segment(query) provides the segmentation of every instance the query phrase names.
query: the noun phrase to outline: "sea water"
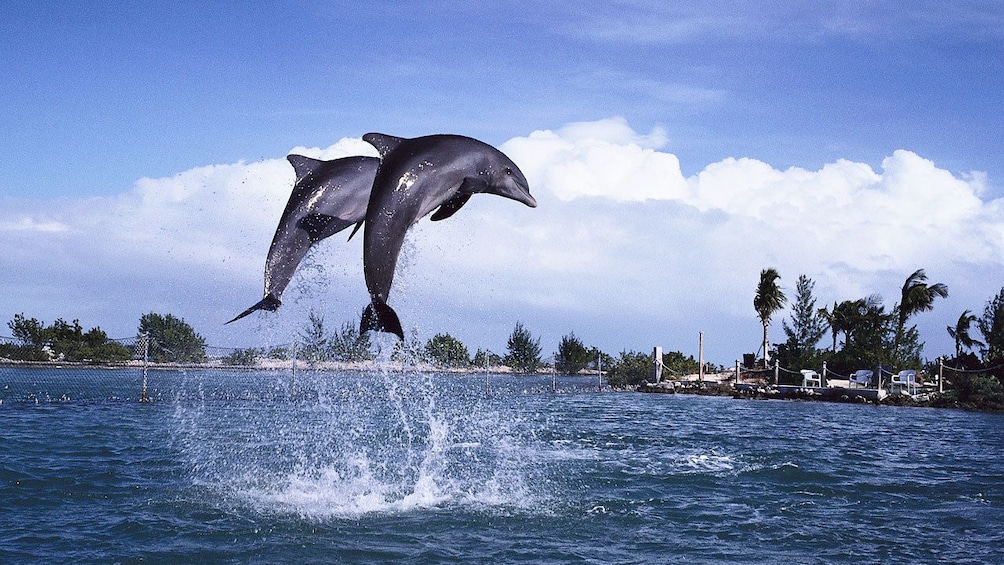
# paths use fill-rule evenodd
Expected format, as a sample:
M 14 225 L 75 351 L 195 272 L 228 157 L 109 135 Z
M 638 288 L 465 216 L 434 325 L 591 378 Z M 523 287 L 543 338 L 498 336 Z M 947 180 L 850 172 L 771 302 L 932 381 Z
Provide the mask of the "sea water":
M 0 562 L 183 563 L 693 563 L 918 563 L 1004 563 L 1004 416 L 961 411 L 598 391 L 595 377 L 568 378 L 430 374 L 403 372 L 363 373 L 252 371 L 154 371 L 149 374 L 151 402 L 139 403 L 136 370 L 25 369 L 0 372 Z

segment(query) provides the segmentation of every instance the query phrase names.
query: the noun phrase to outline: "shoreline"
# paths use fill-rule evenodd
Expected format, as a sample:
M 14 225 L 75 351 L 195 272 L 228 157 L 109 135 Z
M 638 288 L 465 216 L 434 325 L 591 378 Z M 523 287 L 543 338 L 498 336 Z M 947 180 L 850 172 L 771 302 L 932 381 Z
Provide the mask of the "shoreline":
M 868 399 L 862 392 L 877 392 L 876 389 L 850 389 L 843 387 L 803 387 L 789 386 L 777 387 L 772 385 L 750 386 L 738 389 L 731 383 L 713 382 L 706 379 L 704 383 L 697 381 L 665 381 L 658 383 L 646 383 L 635 388 L 637 392 L 649 394 L 677 394 L 711 396 L 723 396 L 746 400 L 773 400 L 815 402 L 827 402 L 879 406 L 891 406 L 956 409 L 989 413 L 1004 414 L 1004 408 L 993 404 L 967 403 L 959 402 L 952 391 L 942 393 L 930 392 L 913 396 L 905 394 L 888 394 L 884 396 L 877 394 L 875 399 Z

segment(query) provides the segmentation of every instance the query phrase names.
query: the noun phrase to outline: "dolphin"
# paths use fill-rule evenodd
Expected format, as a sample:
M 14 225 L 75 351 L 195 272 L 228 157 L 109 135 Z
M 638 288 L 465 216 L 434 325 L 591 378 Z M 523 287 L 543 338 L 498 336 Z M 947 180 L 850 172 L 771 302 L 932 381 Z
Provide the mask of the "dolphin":
M 371 301 L 362 314 L 359 333 L 373 330 L 393 333 L 403 340 L 404 333 L 398 316 L 387 303 L 398 258 L 407 230 L 420 219 L 434 210 L 432 221 L 443 220 L 453 215 L 476 193 L 494 194 L 518 201 L 532 208 L 537 204 L 521 171 L 505 154 L 485 143 L 465 136 L 441 134 L 412 138 L 401 138 L 378 133 L 368 133 L 362 138 L 378 149 L 381 161 L 375 176 L 366 211 L 363 248 L 364 274 Z
M 281 217 L 267 256 L 264 274 L 264 298 L 231 320 L 227 324 L 240 319 L 257 310 L 275 311 L 281 304 L 280 298 L 299 264 L 312 245 L 352 225 L 356 227 L 349 239 L 354 235 L 365 218 L 371 188 L 380 160 L 374 157 L 357 156 L 325 161 L 290 153 L 286 158 L 294 168 L 296 179 L 290 198 Z

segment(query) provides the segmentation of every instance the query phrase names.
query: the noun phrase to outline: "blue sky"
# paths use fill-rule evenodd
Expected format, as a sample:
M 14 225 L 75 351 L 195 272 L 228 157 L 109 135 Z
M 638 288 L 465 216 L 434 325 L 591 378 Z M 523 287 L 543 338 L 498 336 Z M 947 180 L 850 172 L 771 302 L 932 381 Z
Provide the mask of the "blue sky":
M 464 237 L 498 214 L 531 234 L 559 225 L 588 239 L 597 227 L 626 231 L 626 240 L 594 258 L 606 274 L 548 268 L 564 263 L 542 249 L 541 268 L 526 273 L 507 263 L 519 292 L 493 288 L 480 271 L 467 274 L 490 288 L 461 296 L 465 306 L 437 323 L 419 312 L 446 298 L 415 289 L 401 298 L 413 301 L 421 331 L 450 333 L 497 350 L 517 318 L 541 333 L 546 352 L 569 330 L 606 349 L 689 348 L 695 314 L 706 316 L 709 345 L 724 364 L 756 343 L 757 323 L 748 304 L 759 268 L 778 265 L 789 289 L 802 271 L 814 277 L 821 304 L 880 292 L 891 308 L 901 281 L 917 267 L 956 290 L 941 308 L 918 319 L 931 356 L 950 350 L 944 330 L 965 308 L 976 310 L 1004 284 L 997 212 L 1004 192 L 1002 101 L 1004 82 L 1004 9 L 997 2 L 776 2 L 589 2 L 255 3 L 253 7 L 217 2 L 182 4 L 98 2 L 76 3 L 6 2 L 0 32 L 0 241 L 21 258 L 1 281 L 0 318 L 22 312 L 48 320 L 60 316 L 128 335 L 146 310 L 166 308 L 193 321 L 210 342 L 239 345 L 263 339 L 260 328 L 219 328 L 215 318 L 243 309 L 260 291 L 260 272 L 244 273 L 245 264 L 262 263 L 279 208 L 288 194 L 283 157 L 296 146 L 324 151 L 373 130 L 407 137 L 442 132 L 468 134 L 525 156 L 519 166 L 534 170 L 549 211 L 512 210 L 506 202 L 483 202 L 454 227 L 421 226 L 415 236 L 414 287 L 438 285 L 439 255 L 422 247 L 440 236 Z M 787 253 L 792 238 L 781 228 L 752 251 L 724 236 L 739 229 L 772 233 L 772 221 L 710 195 L 697 178 L 728 167 L 763 163 L 779 175 L 795 169 L 814 173 L 850 163 L 870 167 L 888 197 L 897 193 L 892 171 L 927 171 L 932 177 L 904 175 L 918 191 L 963 183 L 963 194 L 947 201 L 976 200 L 955 219 L 970 224 L 954 236 L 982 248 L 977 252 L 935 244 L 936 234 L 955 233 L 934 221 L 924 245 L 915 250 L 908 227 L 886 235 L 884 252 L 868 262 L 850 258 L 871 253 L 874 241 L 847 242 L 865 223 L 829 217 L 823 199 L 791 224 L 854 224 L 815 233 L 813 250 Z M 222 200 L 179 201 L 174 223 L 158 226 L 161 256 L 143 259 L 84 244 L 101 240 L 118 251 L 129 234 L 107 231 L 117 218 L 164 217 L 143 189 L 172 191 L 169 181 L 212 168 L 256 166 L 276 174 L 268 202 L 240 216 L 241 198 L 226 202 L 232 225 L 215 216 L 190 224 Z M 585 188 L 630 148 L 639 156 L 673 157 L 690 191 L 622 197 L 619 184 Z M 643 307 L 585 314 L 596 293 L 642 293 L 653 298 Z M 543 154 L 526 148 L 534 132 L 549 132 L 580 150 Z M 673 244 L 697 229 L 713 233 L 688 245 L 701 253 L 691 259 L 720 271 L 666 263 L 685 259 Z M 693 286 L 698 297 L 675 303 L 660 294 L 697 276 L 723 280 L 720 284 Z M 660 264 L 664 286 L 641 284 L 615 273 Z M 861 194 L 821 181 L 776 202 L 782 208 L 810 191 Z M 326 293 L 334 303 L 353 302 L 329 316 L 339 321 L 362 307 L 357 294 L 339 301 L 341 287 Z M 944 199 L 906 196 L 904 202 L 931 202 L 910 214 L 942 214 Z M 227 225 L 241 233 L 232 241 L 197 226 Z M 658 176 L 645 176 L 643 158 L 627 179 L 659 185 Z M 498 235 L 483 246 L 534 252 Z M 571 161 L 591 175 L 566 186 Z M 787 191 L 791 184 L 771 172 L 768 190 Z M 876 204 L 878 212 L 896 218 L 907 206 Z M 344 245 L 329 261 L 350 262 L 356 250 Z M 487 253 L 473 243 L 460 254 L 471 262 Z M 216 262 L 194 275 L 188 259 Z M 361 285 L 351 267 L 344 267 L 345 285 Z M 111 218 L 94 216 L 94 208 L 119 210 Z M 600 140 L 610 155 L 585 152 Z M 497 313 L 498 321 L 471 320 L 486 311 Z M 857 210 L 852 201 L 833 210 Z

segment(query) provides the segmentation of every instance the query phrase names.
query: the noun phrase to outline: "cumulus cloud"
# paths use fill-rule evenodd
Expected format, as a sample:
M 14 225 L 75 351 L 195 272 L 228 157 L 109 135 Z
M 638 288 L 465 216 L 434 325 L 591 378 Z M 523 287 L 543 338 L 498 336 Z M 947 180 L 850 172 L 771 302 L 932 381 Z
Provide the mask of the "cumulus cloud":
M 510 140 L 500 147 L 521 167 L 540 205 L 533 210 L 511 201 L 480 194 L 447 222 L 421 222 L 409 237 L 391 300 L 405 321 L 427 334 L 449 332 L 475 347 L 501 348 L 516 319 L 540 333 L 548 349 L 569 331 L 612 352 L 657 344 L 684 350 L 699 330 L 707 333 L 711 353 L 725 363 L 757 342 L 758 325 L 750 303 L 759 269 L 776 266 L 789 288 L 802 272 L 816 279 L 819 305 L 880 292 L 891 306 L 906 274 L 924 267 L 934 281 L 947 283 L 952 294 L 940 317 L 927 313 L 933 328 L 944 328 L 964 309 L 978 310 L 1004 279 L 1004 202 L 982 200 L 987 179 L 981 173 L 953 173 L 906 149 L 885 157 L 879 167 L 841 159 L 815 170 L 778 168 L 743 156 L 708 164 L 693 176 L 683 176 L 678 158 L 664 149 L 670 138 L 662 128 L 639 134 L 620 117 L 533 132 Z M 259 297 L 265 253 L 295 178 L 284 158 L 197 167 L 170 177 L 137 180 L 132 190 L 112 198 L 11 203 L 0 210 L 0 245 L 9 250 L 10 269 L 1 284 L 0 315 L 61 316 L 129 333 L 142 313 L 158 309 L 191 318 L 211 342 L 243 346 L 257 339 L 253 322 L 238 328 L 220 325 Z M 303 309 L 326 299 L 336 321 L 357 317 L 366 299 L 361 266 L 361 237 L 348 243 L 339 235 L 324 243 L 298 276 L 286 297 L 304 296 Z M 344 139 L 327 148 L 295 147 L 292 152 L 325 159 L 376 152 L 360 139 Z M 930 345 L 946 338 L 923 335 Z

